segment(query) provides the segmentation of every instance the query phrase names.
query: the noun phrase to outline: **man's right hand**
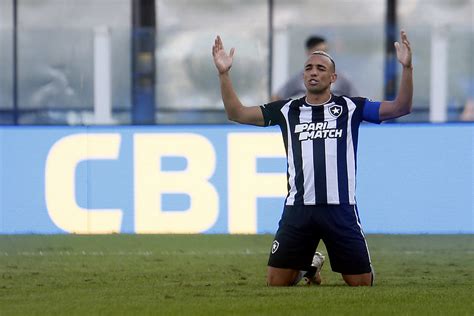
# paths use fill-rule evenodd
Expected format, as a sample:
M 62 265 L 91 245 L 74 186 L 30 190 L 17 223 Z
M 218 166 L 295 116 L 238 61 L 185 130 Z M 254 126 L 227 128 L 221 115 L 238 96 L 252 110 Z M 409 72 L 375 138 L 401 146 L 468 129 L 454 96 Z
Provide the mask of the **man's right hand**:
M 212 49 L 213 60 L 219 73 L 219 78 L 223 103 L 229 120 L 243 124 L 262 126 L 265 124 L 262 111 L 259 106 L 251 106 L 249 107 L 243 106 L 233 88 L 231 79 L 228 73 L 232 66 L 233 57 L 235 50 L 233 47 L 228 54 L 226 53 L 220 36 L 217 36 Z
M 231 49 L 229 54 L 226 53 L 221 39 L 218 35 L 215 40 L 215 42 L 212 48 L 212 53 L 214 61 L 214 62 L 219 73 L 219 74 L 223 74 L 229 71 L 232 66 L 233 58 L 233 57 L 235 50 L 234 48 Z

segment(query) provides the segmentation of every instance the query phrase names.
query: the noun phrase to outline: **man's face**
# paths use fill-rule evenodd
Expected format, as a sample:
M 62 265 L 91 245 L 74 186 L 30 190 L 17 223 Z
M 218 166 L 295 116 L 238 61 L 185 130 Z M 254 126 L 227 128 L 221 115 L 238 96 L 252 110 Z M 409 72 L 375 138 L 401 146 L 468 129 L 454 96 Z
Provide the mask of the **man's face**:
M 311 93 L 320 93 L 330 88 L 331 83 L 335 82 L 337 77 L 334 71 L 334 67 L 331 61 L 328 57 L 321 55 L 311 55 L 306 62 L 304 68 L 304 74 L 303 76 L 306 89 Z

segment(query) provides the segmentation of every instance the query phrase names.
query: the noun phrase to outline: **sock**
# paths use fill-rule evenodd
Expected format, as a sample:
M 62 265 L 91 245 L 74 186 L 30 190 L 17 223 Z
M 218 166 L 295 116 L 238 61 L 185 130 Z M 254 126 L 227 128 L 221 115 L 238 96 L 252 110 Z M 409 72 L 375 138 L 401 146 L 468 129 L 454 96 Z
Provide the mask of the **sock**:
M 308 271 L 305 271 L 301 270 L 298 275 L 293 284 L 294 285 L 298 284 L 307 272 Z

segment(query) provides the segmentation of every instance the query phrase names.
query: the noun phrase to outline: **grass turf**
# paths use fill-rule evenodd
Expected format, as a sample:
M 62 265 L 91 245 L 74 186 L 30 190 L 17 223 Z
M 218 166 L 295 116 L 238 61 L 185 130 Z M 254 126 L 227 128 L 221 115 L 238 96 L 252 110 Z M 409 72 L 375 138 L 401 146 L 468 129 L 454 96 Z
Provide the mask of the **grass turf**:
M 340 276 L 330 270 L 330 265 L 327 261 L 322 272 L 323 286 L 298 286 L 291 288 L 270 288 L 265 285 L 266 263 L 272 239 L 270 235 L 123 235 L 81 236 L 69 235 L 39 236 L 35 235 L 0 236 L 0 315 L 89 314 L 238 315 L 334 315 L 474 315 L 472 299 L 474 260 L 474 235 L 371 235 L 367 237 L 372 259 L 377 275 L 375 287 L 350 288 L 345 286 Z

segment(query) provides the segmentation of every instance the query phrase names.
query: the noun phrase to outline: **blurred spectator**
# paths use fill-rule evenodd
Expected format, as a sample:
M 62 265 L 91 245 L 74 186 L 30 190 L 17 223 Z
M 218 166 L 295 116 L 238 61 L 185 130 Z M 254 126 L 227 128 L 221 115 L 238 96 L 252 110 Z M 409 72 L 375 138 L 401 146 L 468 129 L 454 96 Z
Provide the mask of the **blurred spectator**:
M 272 101 L 276 101 L 277 100 L 303 96 L 306 92 L 303 79 L 303 69 L 292 77 L 271 97 Z M 336 95 L 354 96 L 358 96 L 358 93 L 351 82 L 339 72 L 337 70 L 337 80 L 331 87 L 331 92 Z M 310 56 L 313 51 L 321 51 L 328 52 L 328 46 L 325 38 L 314 35 L 307 38 L 305 45 L 307 56 Z
M 470 77 L 468 80 L 460 84 L 467 86 L 466 87 L 466 99 L 463 110 L 462 111 L 459 117 L 460 121 L 474 121 L 474 80 Z
M 466 102 L 463 110 L 461 114 L 460 119 L 463 121 L 474 121 L 474 100 L 473 98 L 469 98 Z

